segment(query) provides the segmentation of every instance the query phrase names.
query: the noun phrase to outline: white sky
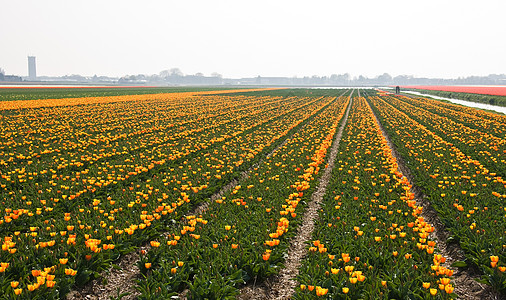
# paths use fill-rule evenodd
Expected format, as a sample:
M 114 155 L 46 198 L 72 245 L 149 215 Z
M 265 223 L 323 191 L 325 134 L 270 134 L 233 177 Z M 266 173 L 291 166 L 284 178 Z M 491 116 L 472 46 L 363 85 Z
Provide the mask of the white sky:
M 386 72 L 394 76 L 402 74 L 420 76 L 448 78 L 506 72 L 506 0 L 463 1 L 447 0 L 358 0 L 353 1 L 239 0 L 222 1 L 200 0 L 93 1 L 71 0 L 0 0 L 0 66 L 9 74 L 27 76 L 27 55 L 37 56 L 37 76 L 57 76 L 70 74 L 120 76 L 128 74 L 157 74 L 162 70 L 178 67 L 186 74 L 219 72 L 225 77 L 274 76 L 318 76 L 346 73 L 373 77 Z

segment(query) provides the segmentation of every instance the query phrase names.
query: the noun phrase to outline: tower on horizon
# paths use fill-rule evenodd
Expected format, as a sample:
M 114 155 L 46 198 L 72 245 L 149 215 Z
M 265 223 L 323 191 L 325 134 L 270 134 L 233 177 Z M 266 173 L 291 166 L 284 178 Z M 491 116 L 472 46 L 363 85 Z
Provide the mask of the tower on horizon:
M 29 80 L 36 80 L 36 57 L 34 56 L 28 56 L 28 76 Z

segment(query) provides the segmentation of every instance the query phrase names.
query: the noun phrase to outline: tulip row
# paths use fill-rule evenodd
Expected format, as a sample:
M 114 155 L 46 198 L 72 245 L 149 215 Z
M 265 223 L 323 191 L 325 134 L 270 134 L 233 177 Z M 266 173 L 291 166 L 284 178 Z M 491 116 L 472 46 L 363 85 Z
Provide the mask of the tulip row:
M 495 113 L 485 111 L 463 106 L 456 105 L 428 98 L 416 97 L 411 97 L 397 96 L 398 99 L 427 110 L 436 114 L 447 117 L 466 126 L 480 130 L 483 130 L 489 134 L 502 138 L 506 137 L 506 116 Z
M 289 242 L 302 218 L 301 214 L 314 189 L 328 149 L 331 145 L 340 121 L 344 114 L 349 97 L 340 97 L 315 116 L 261 164 L 249 173 L 247 178 L 223 197 L 209 204 L 208 209 L 199 216 L 186 216 L 186 224 L 175 226 L 165 237 L 151 241 L 152 249 L 140 258 L 139 266 L 145 277 L 137 285 L 142 294 L 139 299 L 164 298 L 175 296 L 184 289 L 189 289 L 191 297 L 199 299 L 221 299 L 237 295 L 239 286 L 247 282 L 259 282 L 267 276 L 277 273 L 284 260 Z
M 229 129 L 213 132 L 216 136 L 188 134 L 186 140 L 180 137 L 174 147 L 189 148 L 201 138 L 210 137 L 208 144 L 172 158 L 170 144 L 163 144 L 163 147 L 149 146 L 130 157 L 118 156 L 118 162 L 109 156 L 99 168 L 97 163 L 82 171 L 77 171 L 73 174 L 65 173 L 49 182 L 37 181 L 40 185 L 49 183 L 59 189 L 54 198 L 44 199 L 37 191 L 39 184 L 22 183 L 28 196 L 22 196 L 15 202 L 11 197 L 18 196 L 16 190 L 4 188 L 2 193 L 5 215 L 0 228 L 5 236 L 2 240 L 0 279 L 2 286 L 12 286 L 6 289 L 6 295 L 20 294 L 28 298 L 35 296 L 54 298 L 65 295 L 74 284 L 83 284 L 107 267 L 122 253 L 131 251 L 143 242 L 163 231 L 164 227 L 177 221 L 179 215 L 187 213 L 195 204 L 206 199 L 211 193 L 249 167 L 281 142 L 283 137 L 297 130 L 303 122 L 328 105 L 333 98 L 325 97 L 301 98 L 293 97 L 273 100 L 254 110 L 236 110 L 245 117 L 235 117 L 236 124 L 224 122 Z M 66 196 L 59 190 L 74 182 L 79 182 L 87 191 L 79 195 Z M 134 161 L 145 168 L 135 168 L 135 173 L 121 176 L 114 174 L 127 167 L 125 163 L 133 165 Z M 131 114 L 142 113 L 148 110 L 144 105 L 136 109 L 128 110 Z M 209 96 L 201 101 L 212 102 L 224 99 Z M 268 100 L 249 97 L 252 107 L 256 101 L 264 102 Z M 26 209 L 14 209 L 9 205 L 28 205 Z M 110 182 L 98 178 L 102 171 L 104 178 L 113 177 Z M 230 103 L 238 99 L 229 97 Z M 68 180 L 74 174 L 76 180 Z
M 63 107 L 85 105 L 99 105 L 117 102 L 146 101 L 170 101 L 176 98 L 181 99 L 188 99 L 196 96 L 241 93 L 276 90 L 278 88 L 270 88 L 268 89 L 240 89 L 197 91 L 186 92 L 176 91 L 169 93 L 142 93 L 138 94 L 132 93 L 127 93 L 127 95 L 107 95 L 103 94 L 102 96 L 80 95 L 73 95 L 67 98 L 54 98 L 47 96 L 36 97 L 35 100 L 25 100 L 4 101 L 3 99 L 11 97 L 1 97 L 0 106 L 0 111 L 27 109 L 50 107 Z
M 204 91 L 215 91 L 217 88 L 203 87 L 199 88 L 189 87 L 148 87 L 150 88 L 135 86 L 113 87 L 82 87 L 78 88 L 74 87 L 45 87 L 41 88 L 35 87 L 6 87 L 2 86 L 0 89 L 0 101 L 8 101 L 19 100 L 24 101 L 29 100 L 73 98 L 92 97 L 106 97 L 128 95 L 155 94 L 191 92 Z
M 452 271 L 444 267 L 445 258 L 438 254 L 436 244 L 428 235 L 435 229 L 420 216 L 422 209 L 415 202 L 411 187 L 404 176 L 397 169 L 397 163 L 364 97 L 355 97 L 341 142 L 336 162 L 308 250 L 308 254 L 302 264 L 298 278 L 300 285 L 296 290 L 295 299 L 312 299 L 316 296 L 324 296 L 331 299 L 424 299 L 437 295 L 439 299 L 453 297 L 453 286 L 450 282 Z
M 469 156 L 479 160 L 489 170 L 496 173 L 500 176 L 506 176 L 506 124 L 499 122 L 500 116 L 495 122 L 491 121 L 485 123 L 485 119 L 477 117 L 471 120 L 465 124 L 462 119 L 456 120 L 450 117 L 446 116 L 447 111 L 438 109 L 439 113 L 444 111 L 445 115 L 432 112 L 425 108 L 428 105 L 423 102 L 419 102 L 415 106 L 413 100 L 407 97 L 399 96 L 401 97 L 385 96 L 384 99 L 422 125 L 451 142 L 463 152 Z M 495 130 L 492 130 L 490 123 L 495 124 Z M 456 111 L 453 115 L 460 115 Z
M 374 96 L 369 99 L 401 155 L 415 176 L 416 184 L 421 187 L 443 222 L 453 235 L 447 242 L 458 242 L 466 255 L 466 262 L 459 262 L 459 266 L 470 264 L 479 268 L 484 276 L 480 281 L 492 285 L 495 289 L 504 293 L 506 288 L 506 243 L 504 239 L 506 224 L 505 190 L 506 182 L 503 178 L 492 172 L 477 160 L 465 154 L 455 145 L 451 135 L 440 135 L 429 128 L 415 121 L 412 110 L 402 111 L 398 109 L 398 102 L 393 102 L 392 97 L 386 96 Z

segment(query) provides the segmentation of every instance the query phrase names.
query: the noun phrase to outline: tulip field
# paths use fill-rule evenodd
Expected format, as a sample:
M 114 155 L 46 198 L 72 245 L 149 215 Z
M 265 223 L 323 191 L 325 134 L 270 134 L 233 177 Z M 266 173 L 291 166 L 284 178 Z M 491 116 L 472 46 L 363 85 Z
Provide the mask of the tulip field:
M 45 97 L 30 89 L 24 101 L 22 89 L 0 101 L 0 242 L 0 299 L 61 299 L 104 275 L 127 255 L 135 253 L 139 271 L 134 281 L 122 283 L 135 289 L 135 299 L 233 299 L 240 296 L 242 288 L 274 280 L 291 254 L 291 243 L 306 220 L 304 216 L 326 168 L 332 169 L 315 224 L 291 292 L 293 299 L 452 299 L 458 297 L 457 271 L 473 269 L 478 280 L 499 295 L 506 296 L 506 116 L 423 98 L 399 96 L 373 89 L 290 89 L 160 90 L 158 94 L 126 89 L 119 91 L 80 91 L 70 98 L 73 91 L 54 92 Z M 434 239 L 435 227 L 426 220 L 420 200 L 430 202 L 450 236 L 445 242 Z M 441 251 L 440 242 L 461 247 L 465 258 L 450 265 Z M 394 152 L 398 154 L 414 178 L 411 183 L 400 170 Z M 330 149 L 339 142 L 333 168 L 329 167 Z M 415 199 L 414 187 L 422 191 L 424 200 Z
M 411 187 L 403 175 L 397 171 L 397 165 L 364 97 L 354 99 L 347 126 L 341 144 L 333 177 L 319 219 L 307 259 L 304 263 L 299 276 L 300 286 L 296 295 L 296 299 L 312 299 L 315 286 L 339 298 L 366 299 L 386 299 L 423 298 L 430 293 L 430 288 L 437 290 L 439 281 L 447 281 L 441 292 L 444 296 L 452 294 L 454 288 L 450 282 L 453 271 L 441 266 L 445 259 L 436 252 L 437 244 L 427 236 L 435 229 L 420 216 L 422 210 L 416 205 Z
M 462 93 L 483 94 L 487 95 L 506 96 L 506 86 L 402 86 L 403 88 L 418 89 L 427 90 L 444 91 Z
M 490 285 L 504 294 L 506 290 L 506 199 L 506 183 L 505 178 L 506 149 L 504 131 L 506 127 L 506 117 L 472 109 L 461 109 L 457 106 L 440 103 L 434 100 L 424 99 L 413 99 L 401 96 L 382 95 L 369 98 L 394 143 L 415 176 L 417 185 L 422 188 L 441 219 L 452 234 L 450 242 L 457 242 L 466 254 L 466 261 L 460 265 L 468 264 L 478 268 L 482 274 L 481 281 Z
M 506 106 L 506 86 L 401 86 L 401 89 L 406 89 L 418 92 L 424 94 L 433 95 L 446 98 L 488 104 L 502 107 Z

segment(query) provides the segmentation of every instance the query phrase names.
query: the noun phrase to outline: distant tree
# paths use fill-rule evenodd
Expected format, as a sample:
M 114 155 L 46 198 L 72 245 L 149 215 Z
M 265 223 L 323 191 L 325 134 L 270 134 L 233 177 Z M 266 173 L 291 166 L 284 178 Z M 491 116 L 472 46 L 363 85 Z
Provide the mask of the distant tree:
M 345 74 L 338 75 L 337 78 L 337 82 L 340 84 L 347 84 L 351 79 L 351 77 L 349 73 L 345 73 Z
M 178 68 L 172 68 L 169 70 L 170 76 L 176 76 L 180 77 L 184 76 L 183 72 Z
M 161 76 L 154 74 L 149 76 L 148 77 L 148 81 L 153 82 L 157 82 L 159 80 Z
M 383 74 L 378 76 L 377 79 L 379 83 L 391 83 L 392 79 L 392 76 L 387 73 L 385 73 Z
M 0 81 L 4 81 L 5 77 L 4 78 L 5 72 L 1 67 L 0 69 Z
M 5 75 L 5 73 L 4 69 L 0 67 L 0 74 Z
M 160 72 L 159 75 L 162 79 L 166 78 L 170 76 L 170 71 L 168 70 L 164 70 Z
M 198 77 L 202 77 L 205 75 L 203 73 L 199 72 L 194 75 Z
M 330 77 L 330 82 L 333 83 L 338 83 L 338 75 L 336 74 L 332 74 Z
M 394 76 L 393 80 L 396 85 L 407 85 L 413 82 L 413 76 L 405 75 L 400 75 L 395 77 Z
M 216 72 L 214 72 L 210 75 L 213 77 L 222 78 L 222 75 Z
M 313 75 L 311 78 L 310 83 L 313 84 L 321 84 L 321 78 L 317 75 Z
M 72 74 L 70 75 L 66 75 L 62 77 L 64 79 L 78 81 L 85 81 L 86 79 L 85 77 L 78 74 Z

